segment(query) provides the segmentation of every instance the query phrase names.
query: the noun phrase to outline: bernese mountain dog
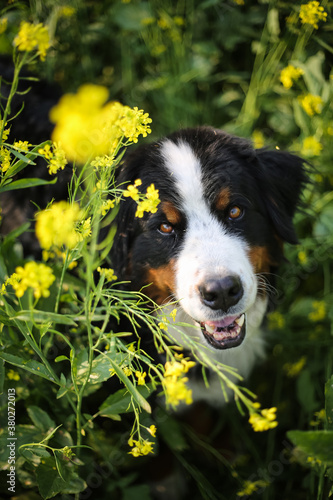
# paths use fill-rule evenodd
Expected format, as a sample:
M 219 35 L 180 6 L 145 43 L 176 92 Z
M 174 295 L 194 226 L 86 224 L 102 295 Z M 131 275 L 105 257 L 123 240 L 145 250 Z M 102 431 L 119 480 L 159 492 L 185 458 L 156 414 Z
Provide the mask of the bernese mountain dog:
M 169 324 L 169 337 L 181 346 L 189 349 L 189 338 L 205 348 L 212 360 L 234 367 L 244 378 L 248 375 L 257 359 L 263 354 L 264 336 L 261 326 L 266 313 L 278 266 L 282 262 L 284 242 L 295 244 L 297 240 L 292 219 L 299 203 L 302 187 L 306 181 L 305 162 L 298 156 L 278 150 L 254 149 L 248 141 L 210 127 L 200 127 L 181 130 L 152 144 L 140 146 L 132 154 L 128 154 L 119 172 L 118 181 L 122 187 L 141 178 L 143 193 L 153 182 L 161 200 L 156 213 L 146 215 L 142 218 L 135 217 L 136 203 L 128 198 L 121 202 L 116 221 L 118 227 L 112 251 L 112 264 L 119 279 L 129 282 L 132 290 L 143 290 L 145 294 L 163 308 L 163 313 L 177 308 L 176 322 L 189 325 L 180 327 Z M 220 403 L 223 399 L 219 381 L 208 388 L 196 384 L 194 399 Z

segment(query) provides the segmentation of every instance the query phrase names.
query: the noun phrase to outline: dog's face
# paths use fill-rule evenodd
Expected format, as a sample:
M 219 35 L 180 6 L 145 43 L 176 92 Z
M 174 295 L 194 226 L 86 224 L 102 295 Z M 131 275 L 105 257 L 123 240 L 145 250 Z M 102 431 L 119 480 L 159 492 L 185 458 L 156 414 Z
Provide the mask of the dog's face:
M 132 182 L 139 177 L 142 181 L 142 193 L 152 182 L 159 191 L 160 203 L 156 214 L 147 214 L 141 219 L 135 218 L 135 203 L 131 200 L 122 202 L 117 220 L 118 230 L 114 246 L 114 264 L 118 277 L 131 281 L 133 289 L 139 290 L 145 285 L 144 293 L 160 305 L 177 300 L 180 319 L 196 326 L 194 335 L 214 352 L 238 346 L 243 342 L 249 322 L 260 324 L 265 311 L 271 276 L 282 258 L 283 241 L 296 242 L 292 221 L 304 177 L 302 160 L 295 156 L 277 151 L 254 151 L 246 141 L 207 127 L 181 131 L 152 145 L 141 147 L 125 161 L 119 179 L 120 183 Z

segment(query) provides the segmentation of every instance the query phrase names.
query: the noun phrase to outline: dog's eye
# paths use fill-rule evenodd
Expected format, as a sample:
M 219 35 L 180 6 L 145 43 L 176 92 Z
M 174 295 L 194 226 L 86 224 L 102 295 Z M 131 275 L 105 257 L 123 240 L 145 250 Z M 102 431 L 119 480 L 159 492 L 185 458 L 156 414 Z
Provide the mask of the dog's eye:
M 164 223 L 159 226 L 159 231 L 164 234 L 169 234 L 173 233 L 174 229 L 172 225 L 168 223 Z
M 244 212 L 243 209 L 238 206 L 233 206 L 229 209 L 228 216 L 230 220 L 235 220 L 240 219 L 243 215 Z

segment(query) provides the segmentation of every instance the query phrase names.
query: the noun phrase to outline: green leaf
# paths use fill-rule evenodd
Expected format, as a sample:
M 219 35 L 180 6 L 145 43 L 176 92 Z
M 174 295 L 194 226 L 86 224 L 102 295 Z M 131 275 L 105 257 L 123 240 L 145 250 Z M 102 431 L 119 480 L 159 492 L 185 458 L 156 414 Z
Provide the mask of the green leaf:
M 4 192 L 9 191 L 27 188 L 45 185 L 55 184 L 57 182 L 57 178 L 56 178 L 51 181 L 47 181 L 42 179 L 32 178 L 24 178 L 26 179 L 21 179 L 17 180 L 5 185 L 0 188 L 0 193 Z
M 102 416 L 112 417 L 119 414 L 130 412 L 133 410 L 131 403 L 133 399 L 131 395 L 126 388 L 119 390 L 115 393 L 109 396 L 102 404 L 99 409 Z M 136 389 L 141 393 L 141 395 L 145 398 L 149 396 L 150 392 L 150 387 L 141 386 Z
M 296 387 L 297 389 L 297 396 L 300 403 L 305 410 L 309 413 L 313 413 L 318 407 L 318 403 L 315 396 L 316 392 L 315 382 L 313 379 L 313 375 L 309 369 L 303 369 L 298 378 Z
M 171 450 L 178 451 L 182 451 L 188 448 L 188 445 L 185 438 L 182 430 L 181 425 L 178 421 L 159 408 L 156 415 L 156 421 L 158 421 L 158 430 L 159 434 L 169 446 Z
M 140 393 L 136 387 L 124 373 L 122 369 L 110 358 L 109 359 L 110 363 L 112 366 L 118 377 L 124 384 L 134 399 L 147 413 L 151 413 L 151 408 L 150 404 L 146 400 Z
M 326 382 L 325 387 L 325 404 L 326 420 L 328 429 L 333 429 L 333 376 Z
M 22 321 L 32 321 L 32 320 L 36 323 L 49 323 L 51 322 L 55 324 L 62 324 L 74 326 L 77 326 L 77 324 L 71 317 L 61 314 L 53 313 L 46 311 L 33 310 L 33 311 L 26 310 L 22 310 L 10 319 L 16 319 Z
M 8 353 L 0 352 L 0 358 L 9 363 L 13 365 L 23 369 L 35 375 L 37 375 L 50 381 L 55 383 L 54 379 L 49 372 L 43 364 L 35 360 L 30 360 L 32 359 L 27 360 L 18 356 Z
M 4 323 L 3 324 L 8 326 L 12 324 L 12 322 L 9 318 L 7 314 L 3 311 L 0 310 L 0 323 Z
M 44 410 L 36 406 L 31 406 L 26 409 L 30 418 L 36 427 L 36 428 L 45 433 L 49 431 L 55 427 L 55 423 Z
M 5 370 L 4 361 L 2 360 L 0 360 L 0 394 L 4 393 L 3 392 L 4 383 L 5 375 Z
M 79 493 L 86 488 L 85 482 L 76 474 L 73 466 L 69 462 L 65 466 L 61 468 L 62 476 L 65 478 L 60 477 L 55 458 L 44 459 L 42 464 L 39 465 L 36 471 L 36 477 L 39 490 L 43 499 L 46 500 L 55 496 L 60 493 L 73 494 Z M 57 457 L 59 461 L 61 459 Z
M 287 434 L 288 438 L 305 454 L 309 457 L 319 460 L 328 466 L 333 466 L 333 431 L 299 431 L 289 431 Z

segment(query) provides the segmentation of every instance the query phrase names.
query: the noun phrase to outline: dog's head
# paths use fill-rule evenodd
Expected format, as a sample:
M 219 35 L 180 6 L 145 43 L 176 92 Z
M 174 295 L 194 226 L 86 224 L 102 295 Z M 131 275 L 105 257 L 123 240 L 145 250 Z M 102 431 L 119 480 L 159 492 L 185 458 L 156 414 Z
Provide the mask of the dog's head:
M 268 284 L 283 256 L 283 242 L 297 242 L 292 220 L 305 178 L 302 158 L 281 151 L 254 150 L 247 141 L 208 127 L 181 130 L 151 145 L 140 147 L 126 159 L 119 175 L 119 183 L 125 186 L 139 178 L 143 181 L 140 188 L 143 193 L 152 182 L 159 191 L 160 202 L 157 212 L 140 218 L 135 217 L 136 203 L 131 199 L 122 200 L 117 218 L 118 227 L 113 250 L 113 265 L 119 278 L 131 281 L 132 289 L 139 290 L 145 285 L 144 292 L 160 305 L 178 300 L 179 318 L 197 326 L 196 335 L 212 350 L 222 350 L 240 345 L 244 339 L 247 327 L 246 315 L 254 311 L 257 317 L 253 322 L 260 323 L 266 308 Z

